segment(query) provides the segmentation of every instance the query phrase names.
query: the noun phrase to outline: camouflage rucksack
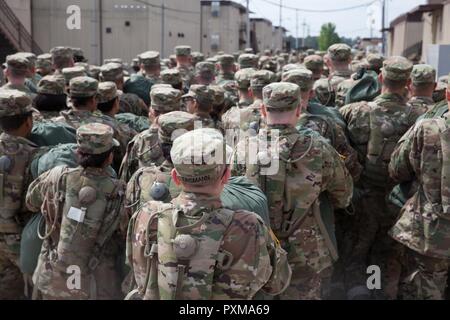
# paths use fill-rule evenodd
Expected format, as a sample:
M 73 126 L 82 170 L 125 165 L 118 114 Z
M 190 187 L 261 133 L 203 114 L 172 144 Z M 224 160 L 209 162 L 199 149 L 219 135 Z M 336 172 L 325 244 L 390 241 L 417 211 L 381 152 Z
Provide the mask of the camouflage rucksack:
M 96 284 L 94 274 L 103 257 L 103 252 L 106 245 L 118 227 L 120 218 L 120 210 L 124 197 L 125 185 L 122 181 L 114 179 L 106 175 L 93 178 L 88 176 L 90 169 L 58 167 L 53 178 L 56 182 L 49 194 L 46 195 L 42 210 L 46 223 L 46 234 L 44 238 L 52 237 L 49 244 L 51 249 L 55 251 L 57 258 L 49 260 L 54 270 L 52 281 L 57 288 L 66 288 L 61 283 L 66 283 L 70 274 L 66 273 L 67 268 L 74 265 L 79 266 L 82 271 L 80 297 L 96 299 Z M 57 223 L 60 223 L 59 234 L 54 233 Z M 47 199 L 52 195 L 54 199 Z
M 370 109 L 369 118 L 370 116 L 370 134 L 367 146 L 367 155 L 362 176 L 368 183 L 381 188 L 389 187 L 390 177 L 389 179 L 388 167 L 392 153 L 394 152 L 398 142 L 408 129 L 413 121 L 410 117 L 412 110 L 411 106 L 405 106 L 391 105 L 387 107 L 373 102 L 366 103 Z
M 151 232 L 147 226 L 145 249 L 144 255 L 147 259 L 147 269 L 143 287 L 130 292 L 126 300 L 138 294 L 139 298 L 146 300 L 179 300 L 183 299 L 198 300 L 211 300 L 213 296 L 213 287 L 214 273 L 219 270 L 226 270 L 231 264 L 233 260 L 229 253 L 221 250 L 222 241 L 225 233 L 232 221 L 235 212 L 227 209 L 205 209 L 201 217 L 189 217 L 175 204 L 164 204 L 152 201 L 151 205 L 157 207 L 156 213 L 149 217 L 148 225 L 157 224 L 157 232 Z M 178 227 L 179 218 L 189 222 L 187 226 Z M 128 237 L 132 236 L 129 232 Z

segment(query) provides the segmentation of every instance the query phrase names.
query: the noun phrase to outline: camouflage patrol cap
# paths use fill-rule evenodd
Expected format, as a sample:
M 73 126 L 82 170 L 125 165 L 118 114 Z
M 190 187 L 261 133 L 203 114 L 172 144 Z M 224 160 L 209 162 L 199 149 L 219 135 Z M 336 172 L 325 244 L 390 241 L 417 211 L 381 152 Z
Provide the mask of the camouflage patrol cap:
M 449 75 L 445 75 L 443 76 L 442 76 L 438 78 L 438 82 L 442 82 L 447 84 L 448 82 L 449 84 Z
M 217 57 L 218 63 L 222 66 L 230 66 L 234 65 L 235 61 L 235 59 L 233 55 L 224 54 Z
M 222 105 L 225 101 L 225 92 L 226 92 L 224 88 L 218 85 L 210 85 L 209 87 L 213 92 L 214 98 L 213 107 Z
M 204 61 L 209 62 L 214 64 L 218 63 L 218 59 L 215 57 L 211 57 L 207 59 Z
M 37 60 L 37 56 L 33 53 L 29 52 L 20 52 L 16 54 L 18 54 L 25 58 L 28 62 L 28 68 L 30 69 L 34 68 Z
M 103 81 L 110 81 L 114 82 L 118 80 L 123 79 L 124 75 L 123 71 L 123 67 L 121 64 L 115 63 L 109 63 L 105 65 L 103 65 L 100 69 L 101 73 L 100 74 L 100 79 Z
M 73 56 L 78 58 L 82 58 L 82 62 L 87 62 L 87 58 L 86 60 L 83 50 L 80 48 L 72 48 L 72 50 Z
M 74 66 L 76 67 L 64 68 L 62 71 L 66 84 L 69 84 L 72 79 L 78 77 L 82 77 L 87 76 L 87 74 L 84 67 L 78 66 Z
M 118 97 L 118 92 L 116 84 L 113 82 L 108 81 L 106 82 L 102 82 L 98 84 L 97 97 L 97 101 L 99 104 L 108 102 Z
M 257 55 L 251 54 L 241 54 L 243 55 L 239 56 L 238 63 L 240 67 L 240 69 L 251 68 L 255 68 L 255 70 L 258 66 L 258 63 L 259 59 Z
M 96 96 L 98 88 L 98 81 L 90 77 L 84 76 L 73 78 L 70 82 L 69 89 L 70 87 L 69 96 L 72 98 L 87 98 L 91 97 Z
M 242 69 L 235 73 L 235 80 L 237 83 L 239 89 L 249 89 L 251 84 L 251 80 L 255 72 L 255 70 L 251 68 L 245 68 L 247 69 Z
M 383 66 L 384 58 L 382 55 L 378 54 L 370 53 L 372 54 L 367 55 L 366 60 L 372 70 L 378 70 L 382 68 Z
M 144 65 L 146 67 L 155 67 L 160 65 L 160 53 L 156 51 L 148 51 L 143 53 L 142 53 L 138 56 L 139 62 L 139 63 Z
M 352 57 L 352 53 L 351 49 L 347 44 L 339 43 L 333 45 L 329 47 L 328 52 L 329 57 L 334 61 L 343 62 L 347 61 Z
M 178 46 L 175 48 L 175 52 L 176 56 L 191 56 L 191 52 L 192 50 L 190 46 Z
M 283 74 L 282 79 L 283 82 L 287 82 L 296 84 L 300 87 L 301 91 L 305 92 L 311 90 L 312 90 L 314 83 L 313 74 L 310 70 L 306 69 L 295 69 L 290 71 Z
M 205 60 L 204 54 L 200 52 L 192 52 L 192 56 L 194 64 L 196 64 Z
M 300 104 L 300 88 L 297 84 L 284 82 L 278 83 L 273 83 L 267 86 L 263 90 L 263 101 L 264 105 L 268 111 L 275 112 L 281 112 L 290 111 L 296 109 Z
M 50 75 L 43 77 L 39 82 L 37 88 L 37 92 L 40 94 L 57 95 L 61 95 L 65 94 L 65 84 L 64 79 L 59 76 Z
M 308 56 L 313 55 L 314 55 L 316 51 L 313 49 L 308 49 L 307 48 L 306 53 Z
M 92 123 L 81 126 L 77 131 L 77 142 L 79 151 L 83 153 L 95 155 L 104 153 L 116 147 L 120 146 L 119 142 L 113 138 L 114 133 L 113 129 L 109 126 L 104 124 L 98 123 Z
M 17 116 L 32 112 L 32 105 L 31 107 L 32 102 L 29 96 L 24 92 L 16 90 L 0 89 L 0 118 L 10 117 Z
M 235 51 L 237 52 L 233 52 L 232 56 L 234 57 L 234 61 L 237 61 L 239 57 L 242 53 L 241 51 Z
M 73 52 L 71 48 L 67 47 L 55 47 L 50 50 L 50 52 L 52 55 L 52 63 L 55 63 L 55 60 L 64 59 L 69 59 L 73 58 Z
M 85 71 L 86 75 L 89 71 L 89 64 L 84 62 L 78 62 L 74 64 L 74 66 L 79 67 L 83 67 Z
M 250 84 L 251 88 L 256 89 L 261 89 L 273 82 L 275 78 L 275 74 L 272 72 L 268 70 L 259 70 L 255 72 L 254 72 L 251 78 Z
M 174 111 L 162 115 L 157 118 L 157 122 L 159 126 L 158 134 L 160 142 L 170 144 L 172 144 L 174 140 L 183 134 L 194 129 L 195 121 L 197 119 L 195 115 L 186 112 L 178 111 Z
M 313 71 L 313 72 L 317 72 L 323 70 L 324 65 L 324 61 L 322 57 L 319 55 L 314 55 L 307 56 L 304 61 L 304 64 L 307 69 Z
M 181 91 L 173 88 L 169 85 L 165 86 L 153 86 L 153 87 L 150 93 L 151 99 L 151 106 L 154 110 L 165 113 L 173 111 L 178 111 L 181 107 Z
M 190 88 L 188 93 L 181 98 L 193 98 L 197 100 L 199 102 L 204 104 L 208 104 L 212 105 L 214 101 L 214 95 L 213 91 L 208 87 L 210 86 L 202 85 L 192 85 Z
M 51 62 L 52 57 L 51 55 L 47 53 L 48 54 L 43 54 L 38 56 L 36 62 L 36 68 L 43 69 L 47 71 L 51 71 L 52 67 L 52 60 Z
M 244 51 L 244 53 L 249 54 L 253 54 L 254 52 L 255 51 L 251 48 L 245 48 Z
M 215 64 L 208 62 L 204 61 L 206 62 L 200 62 L 196 65 L 195 70 L 195 74 L 200 76 L 204 78 L 212 79 L 215 75 L 216 69 Z
M 173 86 L 176 86 L 182 84 L 183 81 L 182 78 L 180 71 L 178 69 L 174 68 L 175 69 L 167 69 L 161 72 L 160 76 L 163 83 L 169 84 Z
M 101 68 L 99 66 L 91 65 L 89 67 L 89 71 L 88 75 L 93 78 L 99 80 L 101 71 Z
M 217 182 L 222 178 L 230 162 L 232 153 L 232 149 L 228 147 L 223 136 L 218 130 L 212 129 L 198 129 L 184 134 L 176 139 L 171 150 L 171 158 L 178 176 L 183 183 L 196 186 L 206 186 Z
M 305 67 L 299 64 L 287 64 L 282 67 L 282 72 L 283 74 L 292 70 L 303 68 L 305 68 Z
M 414 66 L 412 71 L 411 74 L 412 83 L 416 85 L 425 84 L 434 84 L 436 81 L 436 71 L 431 65 L 423 64 L 419 64 Z
M 7 56 L 6 60 L 6 64 L 8 68 L 13 70 L 17 73 L 19 73 L 22 75 L 26 75 L 26 73 L 30 70 L 30 66 L 31 66 L 30 62 L 26 57 L 26 56 L 21 53 L 17 53 L 12 55 Z
M 413 69 L 413 64 L 407 59 L 401 56 L 394 56 L 385 60 L 383 64 L 382 74 L 385 79 L 389 79 L 395 81 L 407 80 L 410 78 L 412 69 Z
M 105 65 L 111 63 L 116 63 L 122 65 L 123 65 L 123 60 L 120 58 L 108 58 L 110 59 L 105 59 L 103 65 Z

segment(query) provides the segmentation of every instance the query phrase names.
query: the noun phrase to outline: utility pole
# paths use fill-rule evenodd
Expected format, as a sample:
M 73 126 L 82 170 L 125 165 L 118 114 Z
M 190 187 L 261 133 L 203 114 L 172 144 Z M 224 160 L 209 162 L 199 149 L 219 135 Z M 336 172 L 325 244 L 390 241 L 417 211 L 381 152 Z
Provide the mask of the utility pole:
M 299 47 L 299 12 L 297 8 L 296 10 L 296 48 L 298 51 Z
M 282 27 L 282 9 L 283 7 L 282 0 L 280 0 L 280 4 L 279 8 L 280 12 L 279 13 L 279 26 Z
M 385 57 L 387 53 L 386 50 L 386 35 L 385 31 L 386 13 L 386 0 L 382 0 L 382 52 Z
M 246 29 L 247 47 L 251 47 L 250 31 L 250 13 L 249 4 L 250 0 L 246 0 L 247 8 L 247 12 Z
M 303 35 L 302 46 L 303 48 L 306 47 L 306 28 L 308 25 L 307 26 L 306 21 L 305 19 L 302 25 L 303 27 Z
M 164 58 L 165 58 L 165 7 L 164 3 L 162 3 L 161 10 L 162 11 L 161 14 L 161 57 Z

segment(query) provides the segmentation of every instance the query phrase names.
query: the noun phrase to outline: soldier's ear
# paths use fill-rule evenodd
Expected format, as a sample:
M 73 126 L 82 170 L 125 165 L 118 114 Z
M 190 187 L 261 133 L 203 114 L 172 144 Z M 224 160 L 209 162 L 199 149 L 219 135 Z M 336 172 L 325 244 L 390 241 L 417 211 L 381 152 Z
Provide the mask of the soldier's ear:
M 267 110 L 264 104 L 261 104 L 261 108 L 260 106 L 262 116 L 265 118 L 267 118 Z
M 450 91 L 449 87 L 446 91 L 446 98 L 449 103 L 450 101 Z
M 378 79 L 381 85 L 382 84 L 383 84 L 384 81 L 382 73 L 380 72 L 379 76 L 378 74 Z
M 224 185 L 228 183 L 231 176 L 231 170 L 229 166 L 227 166 L 227 168 L 222 178 L 222 182 Z

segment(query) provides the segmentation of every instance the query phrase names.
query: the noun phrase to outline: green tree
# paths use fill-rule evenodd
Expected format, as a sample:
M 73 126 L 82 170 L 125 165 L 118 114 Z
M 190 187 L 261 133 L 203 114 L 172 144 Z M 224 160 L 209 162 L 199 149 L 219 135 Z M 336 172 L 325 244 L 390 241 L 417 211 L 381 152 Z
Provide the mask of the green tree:
M 327 23 L 323 25 L 322 24 L 320 35 L 318 40 L 319 44 L 319 50 L 323 51 L 327 50 L 330 46 L 336 43 L 339 43 L 341 40 L 339 36 L 336 31 L 336 25 L 332 23 Z

